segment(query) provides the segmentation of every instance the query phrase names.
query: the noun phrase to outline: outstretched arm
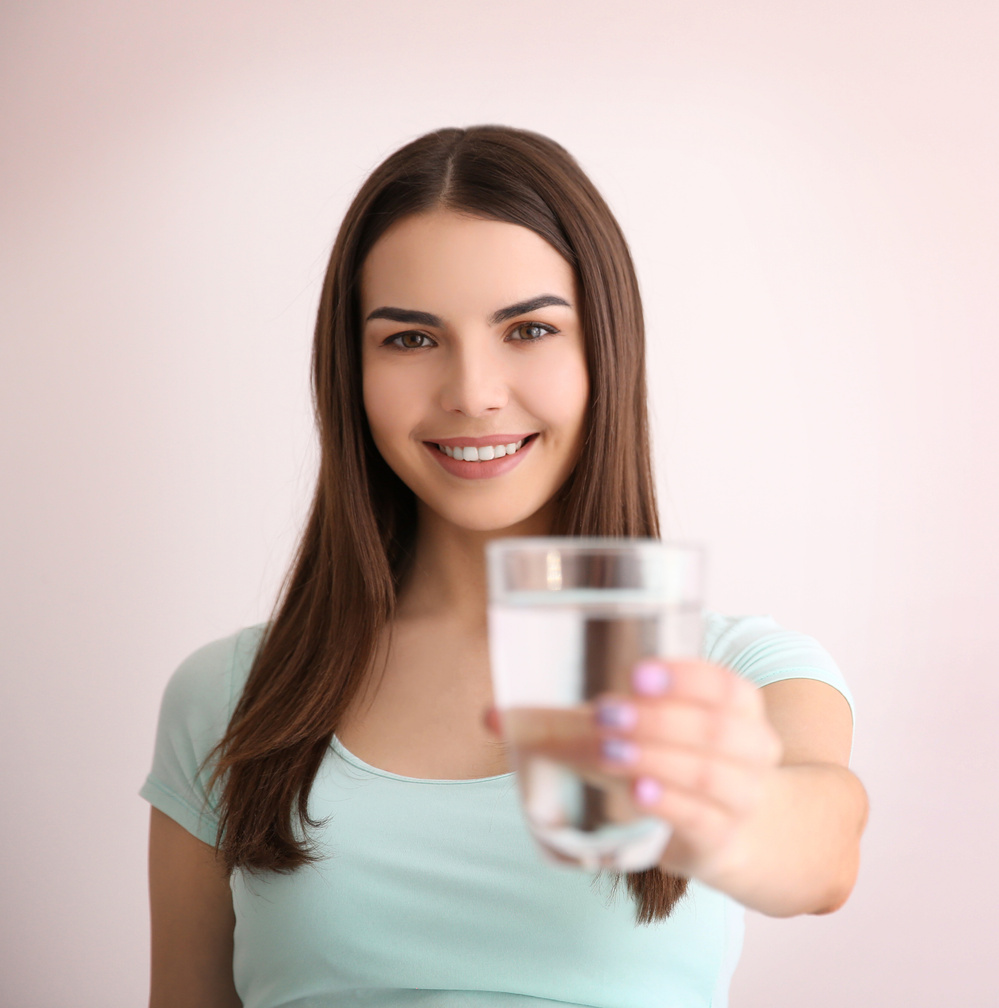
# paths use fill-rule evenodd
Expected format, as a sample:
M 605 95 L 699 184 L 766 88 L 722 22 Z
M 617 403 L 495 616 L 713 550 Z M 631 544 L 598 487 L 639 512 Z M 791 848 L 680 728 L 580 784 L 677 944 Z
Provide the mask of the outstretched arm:
M 867 818 L 867 792 L 848 768 L 853 719 L 847 701 L 835 688 L 806 678 L 781 681 L 759 689 L 726 668 L 705 661 L 643 662 L 636 670 L 632 695 L 605 695 L 579 709 L 537 711 L 531 739 L 518 739 L 521 746 L 571 767 L 598 786 L 627 793 L 637 810 L 660 816 L 674 828 L 660 863 L 663 870 L 695 878 L 772 917 L 831 912 L 843 904 L 853 888 L 859 864 L 859 843 Z M 501 725 L 494 711 L 486 722 L 495 732 Z
M 860 838 L 867 820 L 868 800 L 863 786 L 848 767 L 853 722 L 846 699 L 829 685 L 814 680 L 796 679 L 778 682 L 757 690 L 738 679 L 736 691 L 744 695 L 730 705 L 705 703 L 700 713 L 687 711 L 694 746 L 685 752 L 664 746 L 660 753 L 666 773 L 661 794 L 651 807 L 674 825 L 675 833 L 661 864 L 667 870 L 694 876 L 752 908 L 773 916 L 831 912 L 839 908 L 851 893 L 858 872 Z M 732 685 L 719 676 L 722 697 Z

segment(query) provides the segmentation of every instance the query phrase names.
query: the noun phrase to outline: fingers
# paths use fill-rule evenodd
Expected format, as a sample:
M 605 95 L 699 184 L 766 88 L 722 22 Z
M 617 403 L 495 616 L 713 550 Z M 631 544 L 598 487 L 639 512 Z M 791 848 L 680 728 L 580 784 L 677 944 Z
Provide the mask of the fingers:
M 738 814 L 700 795 L 663 786 L 653 778 L 640 778 L 631 791 L 637 806 L 647 813 L 661 818 L 669 823 L 674 831 L 671 845 L 677 857 L 675 870 L 690 874 L 694 866 L 705 863 L 705 856 L 710 860 L 730 839 L 736 831 L 740 818 Z
M 644 662 L 636 668 L 633 680 L 637 696 L 606 695 L 598 699 L 595 718 L 601 742 L 599 771 L 633 779 L 632 796 L 637 805 L 669 821 L 677 832 L 696 844 L 714 843 L 760 803 L 768 772 L 780 762 L 782 748 L 778 734 L 769 723 L 758 690 L 727 669 L 704 662 L 687 661 L 670 663 Z
M 641 784 L 634 798 L 638 804 L 659 814 L 665 794 L 671 803 L 682 799 L 706 801 L 720 812 L 743 814 L 755 807 L 761 796 L 764 779 L 755 767 L 705 753 L 652 744 L 632 745 L 624 759 L 616 758 L 620 751 L 617 745 L 602 749 L 598 771 L 611 776 L 634 777 L 638 781 L 654 781 L 658 788 L 649 783 Z
M 647 723 L 644 733 L 638 726 L 629 733 L 595 726 L 592 709 L 519 708 L 503 711 L 504 734 L 519 753 L 543 756 L 572 767 L 588 780 L 604 784 L 624 778 L 654 778 L 664 789 L 702 796 L 705 800 L 736 813 L 747 812 L 758 800 L 762 770 L 779 762 L 779 752 L 767 731 L 742 718 L 722 719 L 721 727 L 712 724 L 713 716 L 686 703 L 674 711 L 642 712 L 638 724 Z
M 782 757 L 781 740 L 768 718 L 759 690 L 729 670 L 704 661 L 646 661 L 635 667 L 631 694 L 606 694 L 575 708 L 512 708 L 500 712 L 502 732 L 517 753 L 541 755 L 570 768 L 585 781 L 630 800 L 637 813 L 655 814 L 673 827 L 672 849 L 678 865 L 702 865 L 730 843 L 740 823 L 748 820 L 765 800 L 765 791 Z
M 710 753 L 722 758 L 761 766 L 772 764 L 779 755 L 779 742 L 776 735 L 762 716 L 752 716 L 742 710 L 669 698 L 653 700 L 608 695 L 601 698 L 596 711 L 597 728 L 605 737 L 625 735 L 639 745 L 666 745 L 700 753 Z
M 504 737 L 519 751 L 545 756 L 556 761 L 595 768 L 599 760 L 600 739 L 594 729 L 594 716 L 592 704 L 572 708 L 532 708 L 522 707 L 503 710 L 500 715 Z
M 755 712 L 762 709 L 762 702 L 757 688 L 728 669 L 705 661 L 672 659 L 667 663 L 654 659 L 646 659 L 636 666 L 632 677 L 635 693 L 644 696 L 668 696 L 672 699 L 748 712 Z
M 668 664 L 650 659 L 637 665 L 633 677 L 635 695 L 606 694 L 598 698 L 596 705 L 596 723 L 602 734 L 624 734 L 638 743 L 660 743 L 760 766 L 770 766 L 780 755 L 780 740 L 767 719 L 762 699 L 755 687 L 726 668 L 702 661 L 672 661 Z
M 556 759 L 586 759 L 591 762 L 601 762 L 600 745 L 608 737 L 627 738 L 636 745 L 645 747 L 650 759 L 658 751 L 680 749 L 756 766 L 770 766 L 780 759 L 780 740 L 767 720 L 758 690 L 725 669 L 702 662 L 670 663 L 665 690 L 660 696 L 605 694 L 595 702 L 572 708 L 512 708 L 488 717 L 487 724 L 494 732 L 499 727 L 510 742 L 521 749 L 542 753 Z

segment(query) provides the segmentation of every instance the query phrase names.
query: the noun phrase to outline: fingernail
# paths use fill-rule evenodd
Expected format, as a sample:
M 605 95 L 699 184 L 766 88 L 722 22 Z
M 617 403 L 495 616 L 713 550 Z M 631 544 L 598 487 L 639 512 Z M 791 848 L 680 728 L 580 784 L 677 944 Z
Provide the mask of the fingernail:
M 638 804 L 645 806 L 653 805 L 661 798 L 663 791 L 661 784 L 653 778 L 644 776 L 638 778 L 635 784 L 634 789 L 635 798 Z
M 637 710 L 632 704 L 616 700 L 603 700 L 598 703 L 596 717 L 597 723 L 604 727 L 628 730 L 633 729 L 637 723 Z
M 603 740 L 602 745 L 602 752 L 605 759 L 611 762 L 626 764 L 636 762 L 638 755 L 638 749 L 635 744 L 626 740 L 612 738 Z
M 632 686 L 636 693 L 647 696 L 654 696 L 664 694 L 670 685 L 670 674 L 668 669 L 660 662 L 649 660 L 642 660 L 635 665 L 632 672 Z

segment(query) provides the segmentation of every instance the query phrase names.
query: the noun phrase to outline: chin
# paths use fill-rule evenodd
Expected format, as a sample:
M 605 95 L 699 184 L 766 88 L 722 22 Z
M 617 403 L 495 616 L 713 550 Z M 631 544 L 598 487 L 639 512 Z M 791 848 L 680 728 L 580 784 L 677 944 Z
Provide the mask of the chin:
M 524 524 L 532 517 L 529 515 L 524 517 L 487 519 L 481 518 L 457 521 L 452 522 L 458 527 L 471 532 L 486 534 L 531 534 L 527 531 L 522 531 Z
M 445 521 L 459 528 L 471 532 L 485 534 L 535 535 L 543 532 L 540 511 L 543 505 L 537 508 L 515 512 L 511 508 L 479 509 L 474 511 L 450 512 L 437 512 Z

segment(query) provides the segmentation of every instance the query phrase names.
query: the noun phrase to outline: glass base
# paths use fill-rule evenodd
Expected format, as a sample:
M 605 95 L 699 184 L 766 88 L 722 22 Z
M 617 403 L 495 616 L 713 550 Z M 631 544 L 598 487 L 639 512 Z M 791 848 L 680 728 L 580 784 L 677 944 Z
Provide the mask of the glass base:
M 605 870 L 624 872 L 643 871 L 658 864 L 672 833 L 670 826 L 658 818 L 649 817 L 620 826 L 607 825 L 594 832 L 586 832 L 570 827 L 547 827 L 528 822 L 532 833 L 545 860 L 552 864 L 575 867 L 594 872 Z

